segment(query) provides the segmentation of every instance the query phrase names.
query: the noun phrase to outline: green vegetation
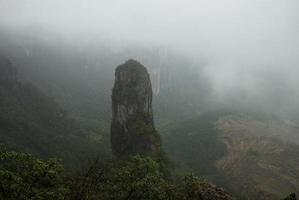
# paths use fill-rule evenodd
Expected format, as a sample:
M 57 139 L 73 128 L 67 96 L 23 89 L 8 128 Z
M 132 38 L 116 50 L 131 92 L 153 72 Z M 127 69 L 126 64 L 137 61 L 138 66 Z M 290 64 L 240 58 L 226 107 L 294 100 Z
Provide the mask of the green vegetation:
M 7 200 L 50 200 L 63 200 L 66 195 L 68 190 L 63 181 L 62 175 L 63 167 L 60 161 L 56 159 L 50 159 L 45 162 L 29 154 L 13 152 L 14 151 L 5 151 L 1 150 L 0 153 L 0 199 Z
M 56 159 L 51 159 L 43 161 L 29 154 L 13 152 L 14 151 L 0 151 L 0 197 L 4 200 L 11 200 L 15 199 L 22 200 L 61 200 L 65 199 L 72 200 L 123 200 L 121 199 L 134 200 L 138 199 L 143 200 L 182 200 L 201 199 L 204 192 L 214 188 L 210 185 L 201 181 L 193 175 L 189 175 L 179 178 L 175 181 L 165 180 L 162 173 L 159 169 L 159 164 L 149 157 L 135 156 L 120 160 L 110 161 L 103 163 L 96 161 L 86 170 L 80 174 L 66 177 L 63 173 L 63 168 L 61 162 Z
M 43 158 L 55 157 L 57 156 L 63 158 L 66 168 L 73 168 L 85 157 L 93 157 L 98 156 L 105 157 L 109 156 L 107 145 L 102 145 L 108 138 L 101 129 L 95 127 L 81 125 L 76 121 L 68 116 L 66 112 L 51 98 L 42 93 L 38 88 L 30 84 L 21 83 L 16 77 L 16 73 L 15 69 L 7 59 L 0 57 L 0 144 L 4 144 L 7 148 L 37 155 Z M 99 135 L 102 136 L 100 141 Z
M 298 193 L 298 185 L 295 180 L 299 178 L 298 169 L 298 145 L 294 144 L 284 143 L 280 140 L 272 137 L 260 137 L 270 132 L 269 130 L 276 130 L 270 125 L 277 122 L 268 123 L 273 118 L 256 114 L 224 111 L 222 112 L 216 112 L 204 113 L 200 117 L 182 122 L 165 126 L 162 134 L 166 152 L 170 155 L 173 160 L 178 161 L 178 164 L 182 171 L 189 170 L 226 189 L 233 194 L 244 199 L 281 199 L 287 194 L 293 192 Z M 286 132 L 291 130 L 285 128 Z
M 61 173 L 61 164 L 56 159 L 57 165 L 53 169 L 57 174 L 57 180 L 63 179 L 63 183 L 58 181 L 63 191 L 56 193 L 63 195 L 65 199 L 89 199 L 102 197 L 106 189 L 112 190 L 106 183 L 107 179 L 111 182 L 117 180 L 117 176 L 107 173 L 112 171 L 125 174 L 124 170 L 135 171 L 126 166 L 130 161 L 124 161 L 103 163 L 102 161 L 110 155 L 109 139 L 110 117 L 110 97 L 113 73 L 112 68 L 126 57 L 115 59 L 114 55 L 107 49 L 98 54 L 94 53 L 87 53 L 88 59 L 83 55 L 70 48 L 45 47 L 41 44 L 34 44 L 28 49 L 37 49 L 28 57 L 22 57 L 19 46 L 11 47 L 11 55 L 20 72 L 16 76 L 16 69 L 12 68 L 10 63 L 0 57 L 0 65 L 6 67 L 0 69 L 0 142 L 6 145 L 10 149 L 28 153 L 38 156 L 41 160 L 27 154 L 22 154 L 34 163 L 38 160 L 45 166 L 50 161 L 42 161 L 53 156 L 63 158 L 63 164 L 67 170 Z M 189 170 L 216 182 L 227 188 L 229 182 L 235 187 L 244 186 L 246 191 L 251 194 L 260 195 L 256 190 L 249 190 L 248 187 L 257 186 L 282 196 L 295 191 L 290 184 L 297 180 L 289 177 L 297 177 L 298 149 L 291 146 L 280 154 L 270 154 L 264 155 L 262 151 L 258 151 L 261 145 L 251 149 L 245 154 L 244 158 L 230 164 L 225 171 L 230 174 L 224 179 L 216 170 L 214 161 L 227 156 L 226 146 L 219 139 L 219 132 L 215 130 L 214 123 L 221 113 L 207 114 L 188 120 L 190 116 L 197 116 L 197 112 L 205 110 L 208 92 L 207 87 L 208 83 L 203 79 L 198 83 L 198 76 L 189 72 L 185 67 L 180 71 L 176 71 L 172 82 L 164 84 L 158 98 L 154 100 L 155 106 L 156 121 L 165 131 L 161 132 L 166 150 L 174 161 L 184 170 Z M 164 187 L 143 188 L 142 181 L 139 188 L 149 190 L 154 196 L 156 189 L 162 193 L 167 189 L 174 193 L 173 188 L 177 191 L 182 191 L 189 188 L 191 184 L 181 184 L 165 179 L 168 166 L 163 166 L 159 160 L 166 157 L 162 151 L 158 158 L 147 159 L 141 157 L 136 160 L 156 168 L 157 163 L 159 172 L 152 174 L 156 178 L 140 179 L 154 181 Z M 63 178 L 71 173 L 69 168 L 79 169 L 87 159 L 98 156 L 100 161 L 93 165 L 81 175 Z M 4 168 L 1 161 L 1 170 L 15 174 L 12 163 Z M 185 63 L 180 63 L 176 60 L 171 63 L 171 67 L 189 66 Z M 270 117 L 257 114 L 255 118 L 262 122 Z M 253 142 L 241 138 L 237 144 Z M 23 80 L 30 81 L 33 85 L 20 82 Z M 1 183 L 8 180 L 1 175 Z M 49 187 L 42 184 L 39 190 L 44 192 L 43 187 Z M 125 186 L 117 182 L 118 189 Z M 20 189 L 25 184 L 18 181 Z M 293 194 L 285 199 L 295 199 Z M 150 134 L 151 130 L 146 130 L 141 132 Z M 35 172 L 26 167 L 26 172 Z M 186 190 L 176 195 L 187 194 Z M 199 181 L 195 178 L 195 183 L 196 188 Z M 249 195 L 242 194 L 247 200 Z M 5 184 L 8 190 L 11 184 Z M 165 122 L 172 122 L 165 127 Z M 125 188 L 122 195 L 126 196 Z M 236 193 L 242 191 L 237 188 Z M 179 123 L 173 123 L 175 119 Z M 242 152 L 239 148 L 236 152 Z M 32 183 L 25 181 L 27 185 Z M 57 190 L 54 186 L 51 190 Z M 14 195 L 11 199 L 17 199 Z M 278 179 L 272 177 L 283 177 Z
M 220 158 L 226 154 L 226 148 L 225 144 L 218 139 L 218 133 L 214 126 L 215 121 L 216 121 L 221 113 L 215 112 L 204 114 L 194 119 L 175 124 L 171 124 L 165 127 L 164 128 L 163 139 L 165 146 L 166 152 L 170 155 L 173 160 L 179 161 L 180 166 L 184 170 L 189 170 L 194 172 L 199 175 L 205 175 L 211 179 L 215 179 L 217 174 L 216 167 L 215 169 L 214 161 Z M 217 177 L 218 179 L 221 177 Z
M 296 196 L 297 195 L 293 193 L 291 194 L 287 197 L 284 199 L 282 200 L 297 200 Z
M 79 158 L 87 155 L 92 156 L 92 153 L 97 151 L 92 143 L 89 142 L 88 135 L 83 133 L 86 132 L 74 120 L 70 119 L 64 111 L 52 100 L 48 97 L 42 94 L 38 89 L 31 85 L 18 85 L 12 89 L 8 89 L 0 86 L 0 142 L 12 149 L 18 150 L 42 156 L 44 158 L 56 156 L 62 157 L 69 166 L 78 161 Z M 100 151 L 104 153 L 106 151 Z

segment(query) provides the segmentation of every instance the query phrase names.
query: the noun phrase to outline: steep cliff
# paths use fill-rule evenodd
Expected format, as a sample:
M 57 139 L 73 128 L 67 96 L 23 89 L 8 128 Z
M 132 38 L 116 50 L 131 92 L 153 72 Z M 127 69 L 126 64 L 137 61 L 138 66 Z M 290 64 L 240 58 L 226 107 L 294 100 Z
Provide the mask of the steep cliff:
M 152 89 L 149 75 L 145 67 L 141 64 L 134 60 L 128 60 L 127 62 L 117 67 L 115 73 L 115 81 L 112 94 L 112 112 L 111 135 L 111 139 L 112 151 L 115 156 L 131 155 L 138 154 L 151 155 L 160 152 L 160 139 L 155 129 L 153 121 L 152 100 Z

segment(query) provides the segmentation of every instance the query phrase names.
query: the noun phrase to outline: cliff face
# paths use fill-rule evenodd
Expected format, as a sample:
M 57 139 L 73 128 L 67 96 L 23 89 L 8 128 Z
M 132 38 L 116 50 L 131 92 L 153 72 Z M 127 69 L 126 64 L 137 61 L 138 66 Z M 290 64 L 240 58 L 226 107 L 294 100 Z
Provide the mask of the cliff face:
M 114 156 L 118 156 L 140 154 L 144 154 L 146 155 L 155 153 L 160 151 L 160 139 L 156 132 L 153 121 L 152 100 L 152 89 L 149 75 L 145 67 L 136 61 L 132 60 L 128 60 L 127 62 L 117 67 L 115 74 L 115 81 L 112 93 L 112 112 L 111 135 L 112 152 Z

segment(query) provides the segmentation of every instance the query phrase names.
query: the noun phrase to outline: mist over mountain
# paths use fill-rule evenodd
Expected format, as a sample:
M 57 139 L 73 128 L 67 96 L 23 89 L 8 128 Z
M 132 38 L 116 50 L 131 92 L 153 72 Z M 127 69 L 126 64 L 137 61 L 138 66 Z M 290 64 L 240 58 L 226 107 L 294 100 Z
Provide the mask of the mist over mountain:
M 226 81 L 221 87 L 216 84 L 214 78 L 207 73 L 210 69 L 209 63 L 205 60 L 198 62 L 186 55 L 169 49 L 165 47 L 149 47 L 139 44 L 127 44 L 123 46 L 116 42 L 107 43 L 107 41 L 94 39 L 94 42 L 68 40 L 61 35 L 52 33 L 42 28 L 33 33 L 29 32 L 14 33 L 6 29 L 2 29 L 2 41 L 1 48 L 3 53 L 13 57 L 15 62 L 19 62 L 19 66 L 30 65 L 29 68 L 38 67 L 38 70 L 31 69 L 32 74 L 27 72 L 27 80 L 34 81 L 31 76 L 35 73 L 50 75 L 40 68 L 49 66 L 50 70 L 61 70 L 66 72 L 71 71 L 75 71 L 66 76 L 75 76 L 73 80 L 74 84 L 78 84 L 77 78 L 84 82 L 92 81 L 99 81 L 98 77 L 103 76 L 100 81 L 105 82 L 103 86 L 110 90 L 113 77 L 110 69 L 127 58 L 132 57 L 137 58 L 147 64 L 150 68 L 150 72 L 152 79 L 154 92 L 157 99 L 162 98 L 165 93 L 160 91 L 164 89 L 176 88 L 181 91 L 187 92 L 189 97 L 195 97 L 193 101 L 205 103 L 204 107 L 209 109 L 214 108 L 224 108 L 262 111 L 271 114 L 280 115 L 284 117 L 297 117 L 297 100 L 296 79 L 293 74 L 289 74 L 286 69 L 283 73 L 280 68 L 270 70 L 262 69 L 251 72 L 244 71 L 239 73 L 236 81 L 232 80 Z M 51 55 L 55 60 L 56 64 L 48 63 L 42 58 L 45 56 L 49 59 L 48 51 L 52 51 Z M 219 73 L 217 71 L 213 75 L 220 76 L 219 81 L 227 72 Z M 84 83 L 79 85 L 93 85 L 102 83 Z M 101 71 L 100 75 L 91 71 Z M 35 60 L 35 57 L 39 57 L 40 61 Z M 33 64 L 29 62 L 43 62 Z M 231 84 L 228 89 L 227 84 Z M 194 102 L 189 102 L 189 104 L 194 104 Z M 96 91 L 91 92 L 95 95 Z M 106 75 L 103 73 L 111 73 Z M 87 76 L 95 76 L 90 78 Z
M 298 154 L 299 150 L 299 65 L 299 3 L 295 0 L 284 1 L 276 0 L 229 0 L 221 1 L 195 0 L 148 0 L 88 0 L 42 0 L 0 0 L 0 157 L 6 158 L 11 154 L 1 150 L 3 144 L 6 149 L 29 153 L 44 159 L 52 157 L 62 158 L 66 169 L 78 171 L 91 164 L 85 173 L 63 181 L 73 199 L 96 198 L 102 195 L 109 199 L 111 194 L 127 194 L 123 187 L 137 184 L 125 175 L 132 172 L 141 187 L 135 195 L 147 188 L 155 195 L 167 193 L 167 188 L 173 188 L 178 199 L 189 191 L 191 182 L 196 185 L 196 193 L 208 198 L 210 193 L 224 199 L 231 199 L 230 195 L 218 187 L 222 187 L 238 199 L 281 199 L 290 193 L 290 199 L 299 194 Z M 122 124 L 114 133 L 116 139 L 112 148 L 109 140 L 111 136 L 110 127 L 113 111 L 119 104 L 124 105 L 127 114 L 134 111 L 135 103 L 146 96 L 153 105 L 148 112 L 142 113 L 145 107 L 141 107 L 129 120 L 130 126 Z M 130 85 L 136 71 L 127 72 L 125 81 L 118 83 L 118 88 L 125 89 L 112 91 L 116 80 L 115 69 L 123 63 L 129 68 L 136 64 L 145 67 L 149 77 L 138 80 L 137 87 Z M 150 119 L 151 135 L 144 137 L 146 130 L 134 130 L 141 118 Z M 213 186 L 188 176 L 176 176 L 189 171 L 219 186 Z M 156 140 L 158 152 L 145 148 L 144 152 L 156 152 L 157 157 L 143 157 L 144 144 L 153 147 Z M 20 168 L 8 167 L 0 161 L 0 172 L 16 173 L 8 170 Z M 132 151 L 137 157 L 117 157 L 113 149 L 122 155 Z M 161 167 L 159 158 L 161 151 L 168 165 Z M 139 87 L 150 84 L 145 93 L 140 92 Z M 113 104 L 111 97 L 117 97 L 118 101 Z M 116 188 L 110 188 L 109 182 L 115 183 Z M 177 179 L 187 185 L 177 185 Z M 159 168 L 167 168 L 167 175 Z M 20 154 L 16 154 L 16 158 L 24 158 Z M 93 159 L 94 163 L 90 164 L 88 159 Z M 117 137 L 125 132 L 125 137 Z M 122 116 L 113 120 L 119 121 Z M 31 162 L 37 161 L 29 157 Z M 15 184 L 1 184 L 11 186 Z
M 82 42 L 89 45 L 95 46 L 96 41 L 103 41 L 116 52 L 129 46 L 146 46 L 149 50 L 154 46 L 183 54 L 195 67 L 196 73 L 207 76 L 212 87 L 213 100 L 219 104 L 232 107 L 236 105 L 243 108 L 262 110 L 286 115 L 291 114 L 296 115 L 298 104 L 297 75 L 298 51 L 298 11 L 298 2 L 294 0 L 288 1 L 245 1 L 227 0 L 222 2 L 200 1 L 158 1 L 96 1 L 92 0 L 87 3 L 81 0 L 69 1 L 1 1 L 1 25 L 11 27 L 15 33 L 31 32 L 36 34 L 31 37 L 51 41 L 54 36 L 44 33 L 48 31 L 54 33 L 55 37 L 63 36 L 61 41 L 69 41 L 72 45 L 81 46 Z M 173 60 L 172 56 L 158 59 L 166 60 Z M 181 70 L 186 70 L 187 65 L 180 66 Z

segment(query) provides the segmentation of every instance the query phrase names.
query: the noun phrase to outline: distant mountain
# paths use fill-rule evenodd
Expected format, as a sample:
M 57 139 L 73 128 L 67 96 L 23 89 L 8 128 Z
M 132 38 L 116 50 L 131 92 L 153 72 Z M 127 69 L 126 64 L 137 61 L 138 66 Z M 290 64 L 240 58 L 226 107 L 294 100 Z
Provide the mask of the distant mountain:
M 217 183 L 233 192 L 252 199 L 279 199 L 292 192 L 298 192 L 298 144 L 298 122 L 265 115 L 249 113 L 255 101 L 247 103 L 243 98 L 242 91 L 230 94 L 228 99 L 218 104 L 213 97 L 211 85 L 208 79 L 201 73 L 200 68 L 183 56 L 162 48 L 148 48 L 141 45 L 128 45 L 120 46 L 93 39 L 89 42 L 65 38 L 42 30 L 12 31 L 2 30 L 0 36 L 0 53 L 6 57 L 0 63 L 12 63 L 5 66 L 15 66 L 1 69 L 0 78 L 0 142 L 14 148 L 48 157 L 54 155 L 69 159 L 68 163 L 78 162 L 77 155 L 109 155 L 109 133 L 111 117 L 111 92 L 113 85 L 115 67 L 129 58 L 135 58 L 147 66 L 152 81 L 153 91 L 153 110 L 157 129 L 163 137 L 163 145 L 176 163 L 184 169 L 188 169 Z M 222 111 L 208 112 L 225 108 L 228 104 L 234 112 Z M 268 97 L 262 104 L 258 101 L 261 108 L 267 103 Z M 277 90 L 272 88 L 275 95 Z
M 203 114 L 201 117 L 186 121 L 175 125 L 171 124 L 164 128 L 165 132 L 164 140 L 166 149 L 174 160 L 178 161 L 182 168 L 192 170 L 227 189 L 237 196 L 252 199 L 280 199 L 292 192 L 299 193 L 299 161 L 298 157 L 299 153 L 299 142 L 298 138 L 299 132 L 298 124 L 294 122 L 280 120 L 275 117 L 266 116 L 262 114 L 235 112 L 222 111 Z
M 281 198 L 287 194 L 292 192 L 299 193 L 299 139 L 298 141 L 299 131 L 298 124 L 283 121 L 276 119 L 262 119 L 246 115 L 228 115 L 220 118 L 216 123 L 216 127 L 219 132 L 219 137 L 226 145 L 228 150 L 228 154 L 216 162 L 217 167 L 219 172 L 225 176 L 229 181 L 227 187 L 232 189 L 236 193 L 242 194 L 253 199 L 277 199 Z
M 200 72 L 200 67 L 196 66 L 183 56 L 166 49 L 156 47 L 150 48 L 137 45 L 125 45 L 120 47 L 112 44 L 107 44 L 100 40 L 92 40 L 88 42 L 69 40 L 51 33 L 41 32 L 19 31 L 19 33 L 10 34 L 10 31 L 0 30 L 0 53 L 9 57 L 18 69 L 20 77 L 23 82 L 31 83 L 40 89 L 46 94 L 51 97 L 64 109 L 68 111 L 71 116 L 85 123 L 94 125 L 99 122 L 109 126 L 111 117 L 111 101 L 110 97 L 114 79 L 114 68 L 125 60 L 132 58 L 137 59 L 147 67 L 151 77 L 153 89 L 153 107 L 157 122 L 161 123 L 193 117 L 204 110 L 208 109 L 210 88 L 209 82 L 204 78 Z
M 100 153 L 104 156 L 105 152 L 101 146 L 95 147 L 94 142 L 86 132 L 80 125 L 70 118 L 64 110 L 51 98 L 47 96 L 37 88 L 31 84 L 24 84 L 19 81 L 17 77 L 17 71 L 9 59 L 2 56 L 0 58 L 0 143 L 8 148 L 28 152 L 45 158 L 50 157 L 63 157 L 68 167 L 83 160 L 96 155 L 97 151 L 103 151 Z

